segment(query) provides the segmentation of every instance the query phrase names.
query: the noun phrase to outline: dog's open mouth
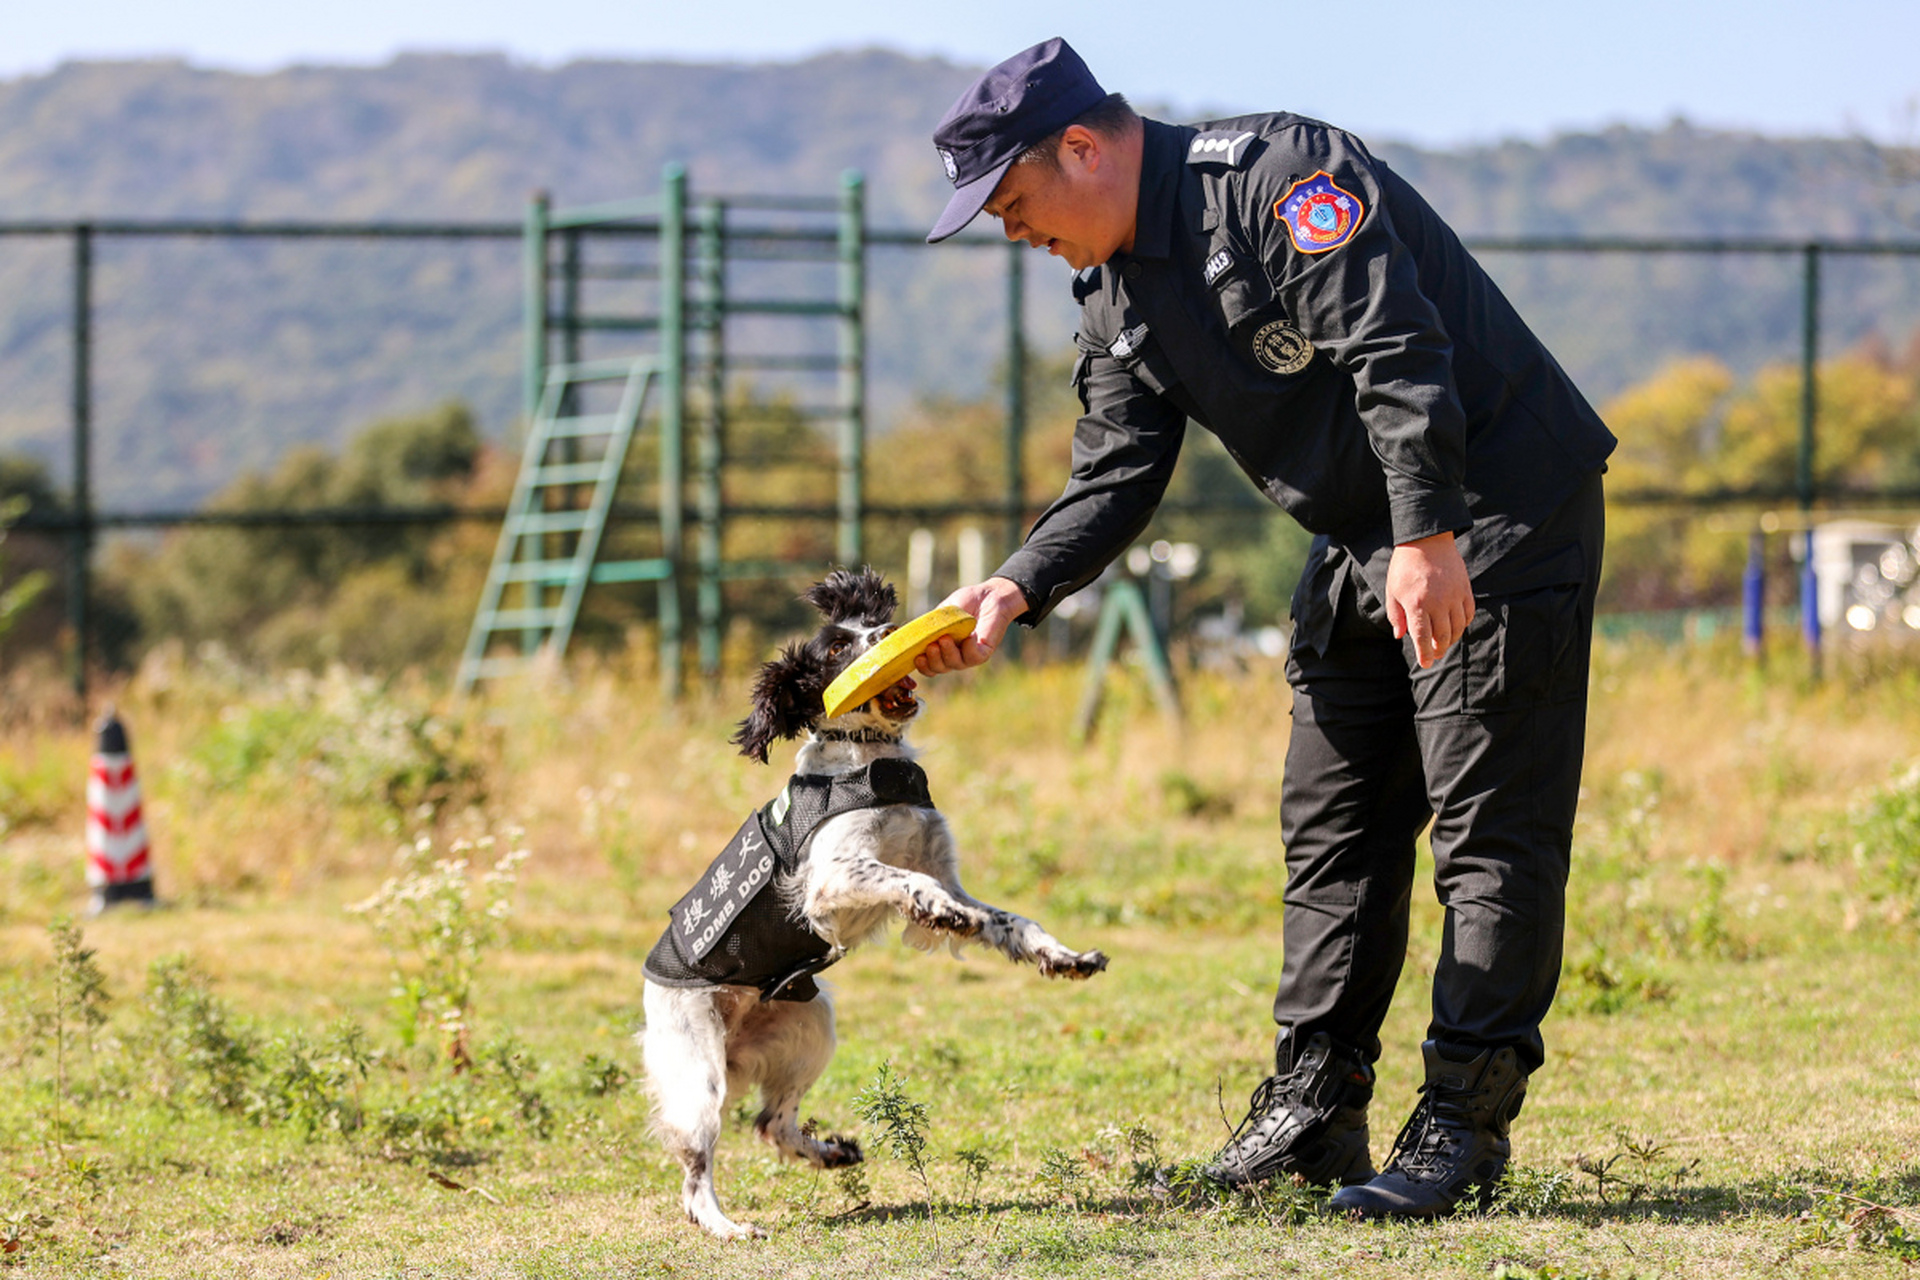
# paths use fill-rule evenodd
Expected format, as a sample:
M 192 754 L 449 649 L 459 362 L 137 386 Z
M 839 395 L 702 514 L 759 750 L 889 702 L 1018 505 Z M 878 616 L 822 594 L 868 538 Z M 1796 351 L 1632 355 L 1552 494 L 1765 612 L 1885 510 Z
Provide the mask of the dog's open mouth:
M 895 721 L 905 721 L 916 715 L 920 705 L 914 695 L 915 681 L 910 677 L 906 677 L 874 697 L 875 707 L 884 718 Z

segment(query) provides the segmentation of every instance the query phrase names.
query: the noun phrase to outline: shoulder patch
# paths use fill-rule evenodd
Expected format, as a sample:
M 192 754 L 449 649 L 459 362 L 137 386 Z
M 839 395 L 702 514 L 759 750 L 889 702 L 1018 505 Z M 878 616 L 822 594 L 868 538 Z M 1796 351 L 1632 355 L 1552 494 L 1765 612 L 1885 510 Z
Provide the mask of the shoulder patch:
M 1318 254 L 1335 248 L 1349 241 L 1365 216 L 1365 207 L 1358 197 L 1338 186 L 1326 171 L 1322 170 L 1295 183 L 1276 203 L 1274 209 L 1276 218 L 1286 225 L 1295 246 L 1301 253 Z
M 1230 168 L 1242 168 L 1247 161 L 1251 150 L 1249 145 L 1258 135 L 1252 131 L 1202 131 L 1190 141 L 1187 162 L 1191 165 L 1223 165 Z

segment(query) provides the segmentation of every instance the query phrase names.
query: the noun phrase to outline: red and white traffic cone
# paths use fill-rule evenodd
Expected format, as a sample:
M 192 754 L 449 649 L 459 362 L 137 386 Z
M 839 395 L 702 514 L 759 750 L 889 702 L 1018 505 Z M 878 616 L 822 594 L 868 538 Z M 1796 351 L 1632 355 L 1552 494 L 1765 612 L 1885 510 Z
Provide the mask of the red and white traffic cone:
M 96 727 L 96 743 L 90 766 L 86 836 L 88 860 L 87 877 L 91 892 L 90 912 L 96 916 L 112 905 L 126 903 L 152 905 L 155 899 L 152 878 L 150 846 L 142 812 L 141 794 L 124 729 L 111 707 Z

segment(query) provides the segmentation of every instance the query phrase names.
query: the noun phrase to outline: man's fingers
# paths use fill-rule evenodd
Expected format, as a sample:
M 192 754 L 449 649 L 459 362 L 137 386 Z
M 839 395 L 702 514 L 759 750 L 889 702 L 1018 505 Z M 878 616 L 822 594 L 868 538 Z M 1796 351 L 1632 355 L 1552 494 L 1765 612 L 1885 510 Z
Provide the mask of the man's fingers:
M 1408 619 L 1417 659 L 1423 668 L 1431 666 L 1437 656 L 1434 646 L 1432 623 L 1424 609 L 1417 608 L 1408 612 Z
M 1387 613 L 1395 639 L 1402 639 L 1407 633 L 1407 614 L 1398 601 L 1390 593 L 1387 602 Z
M 966 665 L 960 648 L 951 637 L 941 637 L 915 658 L 915 667 L 920 673 L 930 675 L 946 674 L 963 669 Z

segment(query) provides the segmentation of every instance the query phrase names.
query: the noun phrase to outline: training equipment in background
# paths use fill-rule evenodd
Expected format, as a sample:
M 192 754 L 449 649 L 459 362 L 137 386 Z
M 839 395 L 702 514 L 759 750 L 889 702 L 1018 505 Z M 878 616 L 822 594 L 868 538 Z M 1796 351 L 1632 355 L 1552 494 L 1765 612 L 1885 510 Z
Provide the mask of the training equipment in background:
M 861 656 L 830 684 L 823 699 L 826 718 L 833 718 L 895 684 L 913 670 L 915 659 L 936 641 L 947 636 L 959 641 L 974 632 L 976 618 L 955 606 L 941 606 L 902 625 Z
M 125 730 L 111 706 L 96 727 L 96 740 L 87 787 L 88 818 L 86 826 L 87 878 L 91 891 L 90 914 L 97 915 L 114 905 L 125 903 L 154 904 L 150 845 L 143 816 L 141 794 Z

